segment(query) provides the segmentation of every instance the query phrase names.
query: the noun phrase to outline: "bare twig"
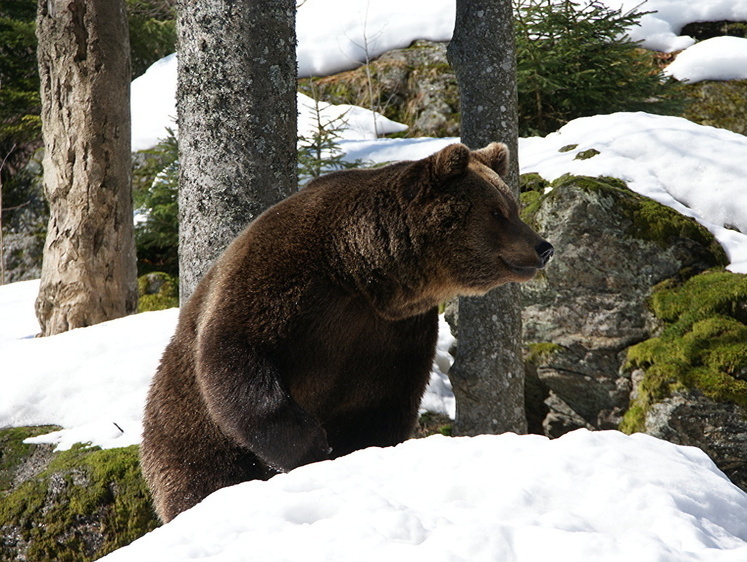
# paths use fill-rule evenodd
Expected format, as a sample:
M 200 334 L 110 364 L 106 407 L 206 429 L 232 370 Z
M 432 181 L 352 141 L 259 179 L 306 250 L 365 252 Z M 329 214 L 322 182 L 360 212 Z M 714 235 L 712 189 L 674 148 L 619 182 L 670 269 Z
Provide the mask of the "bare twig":
M 16 144 L 14 144 L 5 156 L 0 164 L 0 285 L 5 285 L 5 255 L 3 235 L 3 230 L 2 213 L 3 209 L 2 200 L 2 177 L 1 173 L 6 164 L 7 160 L 16 148 Z

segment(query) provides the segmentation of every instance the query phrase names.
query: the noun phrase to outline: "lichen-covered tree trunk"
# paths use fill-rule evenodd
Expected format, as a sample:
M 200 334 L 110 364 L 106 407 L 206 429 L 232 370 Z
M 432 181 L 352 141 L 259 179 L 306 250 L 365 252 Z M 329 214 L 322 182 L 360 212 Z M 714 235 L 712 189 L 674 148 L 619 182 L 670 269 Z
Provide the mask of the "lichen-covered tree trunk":
M 455 434 L 466 435 L 511 431 L 525 434 L 527 427 L 524 405 L 524 375 L 521 348 L 520 292 L 516 283 L 495 289 L 482 298 L 460 298 L 457 355 L 450 374 L 456 398 Z M 455 29 L 447 54 L 456 74 L 460 92 L 462 141 L 474 150 L 494 141 L 500 141 L 508 144 L 512 157 L 510 172 L 506 182 L 518 193 L 518 125 L 516 75 L 512 5 L 510 0 L 457 0 Z
M 178 110 L 180 175 L 179 200 L 179 238 L 180 300 L 184 303 L 214 260 L 243 228 L 266 208 L 292 193 L 296 185 L 296 121 L 295 0 L 229 0 L 218 2 L 182 0 L 179 4 L 177 21 L 179 49 L 177 104 Z
M 39 0 L 37 18 L 38 57 L 42 100 L 42 128 L 45 150 L 44 161 L 44 189 L 50 205 L 50 218 L 44 253 L 40 291 L 35 304 L 43 335 L 50 335 L 120 317 L 135 312 L 137 303 L 136 269 L 132 206 L 130 132 L 130 63 L 128 30 L 124 0 Z

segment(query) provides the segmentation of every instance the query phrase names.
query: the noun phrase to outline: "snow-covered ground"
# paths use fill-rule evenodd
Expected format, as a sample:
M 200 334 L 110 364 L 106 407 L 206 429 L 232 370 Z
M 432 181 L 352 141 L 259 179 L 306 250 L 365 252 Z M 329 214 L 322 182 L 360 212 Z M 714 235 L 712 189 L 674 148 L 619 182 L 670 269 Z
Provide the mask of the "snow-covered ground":
M 386 449 L 367 449 L 337 460 L 308 466 L 265 482 L 252 482 L 219 491 L 169 524 L 106 558 L 113 561 L 168 560 L 322 560 L 537 561 L 747 561 L 747 495 L 732 485 L 700 450 L 673 445 L 647 436 L 581 430 L 552 441 L 536 436 L 505 435 L 454 439 L 433 437 Z M 149 381 L 176 324 L 177 310 L 142 314 L 44 339 L 32 339 L 38 329 L 32 308 L 39 282 L 29 281 L 0 287 L 0 427 L 56 423 L 64 430 L 33 439 L 66 448 L 79 441 L 113 448 L 139 442 L 142 408 Z M 675 118 L 623 113 L 575 120 L 545 138 L 520 139 L 519 158 L 522 172 L 537 172 L 550 181 L 564 173 L 617 176 L 632 188 L 695 218 L 712 230 L 729 254 L 732 270 L 747 273 L 746 137 Z M 299 11 L 299 69 L 304 76 L 353 67 L 365 58 L 422 38 L 449 40 L 455 0 L 413 0 L 406 2 L 355 0 L 305 0 Z M 722 19 L 747 20 L 747 0 L 649 0 L 638 9 L 651 11 L 629 35 L 649 48 L 669 51 L 688 47 L 671 71 L 679 80 L 730 79 L 744 68 L 742 40 L 698 43 L 679 34 L 684 23 Z M 176 61 L 174 55 L 158 62 L 133 84 L 133 147 L 151 147 L 173 122 Z M 351 126 L 341 143 L 349 158 L 381 162 L 424 157 L 456 139 L 376 139 L 371 115 L 364 110 L 323 105 L 324 118 L 333 120 L 343 113 Z M 424 407 L 453 415 L 454 403 L 446 374 L 451 362 L 449 329 L 443 322 L 438 354 Z M 308 99 L 299 96 L 301 134 L 309 128 Z M 635 8 L 640 0 L 604 0 L 609 7 Z M 601 153 L 591 159 L 575 160 L 577 153 L 593 147 Z M 377 126 L 399 127 L 378 117 Z
M 103 559 L 109 562 L 153 560 L 180 562 L 190 560 L 320 562 L 378 561 L 403 562 L 535 562 L 549 560 L 560 562 L 714 562 L 747 560 L 747 495 L 732 485 L 699 449 L 678 446 L 644 435 L 626 436 L 618 432 L 593 432 L 579 430 L 552 441 L 540 436 L 501 435 L 470 438 L 429 437 L 386 449 L 370 448 L 331 462 L 306 466 L 264 482 L 250 482 L 219 491 L 163 527 Z

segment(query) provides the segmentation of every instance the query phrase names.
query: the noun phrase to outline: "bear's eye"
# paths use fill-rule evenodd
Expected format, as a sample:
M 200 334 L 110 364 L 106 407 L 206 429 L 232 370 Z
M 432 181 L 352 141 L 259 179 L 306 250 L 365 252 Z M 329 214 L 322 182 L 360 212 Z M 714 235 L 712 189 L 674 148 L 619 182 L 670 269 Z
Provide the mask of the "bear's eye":
M 494 218 L 499 219 L 505 219 L 506 217 L 504 212 L 499 208 L 494 208 L 491 212 L 491 214 Z

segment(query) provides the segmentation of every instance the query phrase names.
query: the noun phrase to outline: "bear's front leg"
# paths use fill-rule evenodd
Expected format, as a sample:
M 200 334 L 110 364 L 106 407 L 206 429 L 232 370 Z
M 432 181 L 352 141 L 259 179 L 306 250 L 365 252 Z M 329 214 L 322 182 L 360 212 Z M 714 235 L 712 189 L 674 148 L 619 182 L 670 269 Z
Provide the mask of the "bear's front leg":
M 300 407 L 290 396 L 279 372 L 273 364 L 254 350 L 240 332 L 225 330 L 208 330 L 198 337 L 197 378 L 210 416 L 223 433 L 240 445 L 252 452 L 274 469 L 288 471 L 299 466 L 329 458 L 330 449 L 325 431 L 317 421 Z

